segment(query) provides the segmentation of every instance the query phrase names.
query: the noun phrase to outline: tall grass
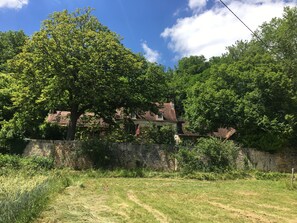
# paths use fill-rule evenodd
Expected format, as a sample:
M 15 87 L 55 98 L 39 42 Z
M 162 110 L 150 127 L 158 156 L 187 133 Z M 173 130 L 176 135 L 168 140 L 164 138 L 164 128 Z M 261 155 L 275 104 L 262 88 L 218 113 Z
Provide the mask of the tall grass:
M 49 199 L 54 193 L 68 186 L 69 182 L 60 170 L 52 170 L 51 160 L 47 160 L 44 158 L 22 158 L 18 156 L 1 155 L 0 153 L 0 223 L 22 223 L 29 222 L 41 212 Z
M 0 222 L 3 223 L 23 223 L 28 222 L 38 215 L 43 209 L 50 197 L 55 193 L 64 188 L 68 185 L 68 181 L 60 174 L 55 173 L 51 173 L 47 175 L 38 175 L 32 176 L 25 174 L 21 171 L 23 173 L 17 173 L 13 174 L 12 172 L 7 176 L 0 176 Z

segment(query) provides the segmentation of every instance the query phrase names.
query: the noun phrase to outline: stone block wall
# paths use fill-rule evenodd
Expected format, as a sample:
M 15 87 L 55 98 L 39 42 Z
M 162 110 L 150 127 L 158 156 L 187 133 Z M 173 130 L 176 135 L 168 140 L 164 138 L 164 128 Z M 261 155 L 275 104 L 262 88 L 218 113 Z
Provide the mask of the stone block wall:
M 112 154 L 114 158 L 113 167 L 117 167 L 130 169 L 135 168 L 147 168 L 155 170 L 177 170 L 177 162 L 174 158 L 173 154 L 177 151 L 174 146 L 162 145 L 143 145 L 127 143 L 113 143 L 110 147 Z M 24 156 L 44 156 L 53 158 L 57 167 L 68 167 L 78 169 L 85 169 L 92 168 L 93 164 L 90 158 L 77 152 L 82 145 L 81 141 L 37 140 L 31 140 L 24 151 Z M 247 164 L 258 170 L 268 171 L 291 172 L 292 167 L 297 170 L 297 149 L 287 148 L 280 152 L 271 154 L 272 153 L 258 151 L 253 149 L 243 149 L 239 154 L 237 161 L 237 166 L 241 169 L 245 168 Z
M 297 149 L 291 148 L 286 148 L 281 151 L 275 153 L 271 153 L 259 151 L 252 149 L 246 149 L 245 148 L 244 153 L 251 163 L 254 168 L 259 170 L 270 171 L 287 172 L 291 172 L 291 171 L 293 167 L 296 171 L 297 169 Z
M 111 147 L 112 153 L 115 158 L 115 165 L 118 167 L 124 167 L 129 169 L 136 168 L 147 168 L 157 170 L 176 170 L 176 161 L 173 156 L 175 150 L 174 146 L 152 144 L 152 145 L 135 144 L 127 143 L 113 143 Z
M 81 146 L 81 142 L 77 141 L 50 140 L 31 140 L 26 147 L 23 154 L 25 156 L 43 156 L 53 158 L 56 166 L 59 167 L 68 167 L 76 169 L 87 169 L 92 167 L 92 163 L 89 157 L 81 155 L 77 153 L 78 150 Z
M 174 170 L 176 167 L 176 162 L 172 155 L 175 146 L 157 145 L 143 145 L 127 143 L 114 143 L 109 146 L 114 159 L 113 163 L 113 167 L 120 167 L 129 169 L 136 168 L 147 168 L 155 170 Z M 77 169 L 86 169 L 94 167 L 90 158 L 91 157 L 77 153 L 77 152 L 83 144 L 79 141 L 39 140 L 31 140 L 25 149 L 24 156 L 44 156 L 53 158 L 57 167 L 69 167 Z

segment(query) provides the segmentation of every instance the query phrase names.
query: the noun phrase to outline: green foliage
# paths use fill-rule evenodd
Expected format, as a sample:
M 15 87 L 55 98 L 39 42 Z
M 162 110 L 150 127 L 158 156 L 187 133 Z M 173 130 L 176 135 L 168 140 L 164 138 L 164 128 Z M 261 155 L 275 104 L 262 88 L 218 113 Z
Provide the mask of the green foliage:
M 239 134 L 238 140 L 242 142 L 245 146 L 258 148 L 264 150 L 274 151 L 283 147 L 287 144 L 289 139 L 293 136 L 293 132 L 296 125 L 296 92 L 292 80 L 283 70 L 281 64 L 277 62 L 273 56 L 263 50 L 255 42 L 245 43 L 239 42 L 237 45 L 229 48 L 229 54 L 225 56 L 229 64 L 223 63 L 213 65 L 205 75 L 203 79 L 197 82 L 188 92 L 188 97 L 185 101 L 186 118 L 189 122 L 191 130 L 202 133 L 215 131 L 220 127 L 232 127 L 236 129 Z M 238 51 L 241 53 L 234 53 Z
M 81 151 L 78 151 L 78 153 L 85 154 L 91 159 L 93 163 L 95 168 L 102 168 L 104 169 L 112 167 L 114 160 L 111 148 L 111 144 L 107 141 L 106 140 L 94 139 L 90 139 L 85 141 L 84 141 L 81 148 Z
M 135 137 L 134 134 L 130 134 L 130 133 L 126 131 L 126 129 L 119 127 L 115 127 L 108 131 L 106 135 L 104 137 L 106 141 L 120 143 L 130 142 L 134 142 L 135 141 Z
M 234 169 L 236 168 L 236 159 L 238 154 L 239 148 L 234 142 L 230 141 L 224 141 L 224 142 L 219 139 L 215 138 L 202 138 L 197 141 L 196 145 L 192 148 L 183 147 L 179 148 L 177 155 L 177 159 L 179 163 L 182 172 L 186 174 L 191 173 L 195 171 L 218 172 L 222 172 Z
M 10 75 L 2 73 L 0 73 L 0 127 L 2 126 L 2 122 L 5 120 L 9 120 L 13 115 L 12 103 L 11 98 L 12 88 L 11 90 L 12 79 Z
M 0 154 L 0 169 L 10 169 L 21 170 L 19 169 L 25 170 L 23 169 L 30 170 L 50 170 L 54 168 L 54 163 L 53 159 L 51 159 L 44 157 L 28 157 L 24 158 L 17 155 L 8 155 Z
M 184 116 L 184 107 L 183 102 L 186 98 L 187 91 L 196 81 L 196 79 L 200 79 L 203 72 L 205 70 L 209 67 L 209 64 L 204 56 L 192 56 L 188 57 L 185 57 L 178 61 L 178 65 L 175 69 L 168 72 L 170 77 L 169 84 L 171 97 L 174 102 L 176 111 L 178 117 Z
M 263 47 L 268 47 L 272 54 L 277 58 L 277 62 L 282 64 L 283 69 L 286 74 L 293 79 L 296 91 L 297 83 L 297 77 L 296 73 L 297 65 L 297 44 L 296 40 L 297 32 L 297 6 L 293 7 L 285 7 L 282 18 L 274 18 L 269 22 L 262 25 L 258 31 L 258 34 L 261 38 L 267 45 Z
M 21 52 L 22 47 L 27 39 L 27 37 L 23 31 L 9 31 L 7 32 L 0 32 L 0 72 L 6 70 L 6 62 L 10 59 L 11 59 L 19 53 Z
M 174 136 L 176 132 L 174 128 L 171 126 L 159 126 L 152 124 L 147 126 L 141 127 L 141 134 L 136 138 L 136 142 L 143 144 L 161 144 L 174 145 L 175 143 Z
M 0 131 L 0 151 L 3 153 L 18 154 L 22 154 L 24 149 L 27 143 L 24 139 L 24 137 L 28 134 L 29 134 L 26 130 L 30 128 L 29 132 L 37 132 L 31 124 L 33 124 L 25 121 L 26 117 L 27 117 L 25 113 L 21 114 L 20 113 L 16 113 L 12 116 L 14 117 L 8 121 L 3 121 L 2 124 Z
M 276 18 L 271 21 L 262 25 L 257 32 L 263 41 L 254 38 L 250 41 L 239 41 L 234 45 L 227 48 L 228 52 L 220 57 L 211 58 L 208 62 L 202 57 L 182 58 L 175 69 L 169 72 L 171 76 L 170 86 L 173 87 L 178 113 L 186 120 L 191 131 L 202 134 L 215 131 L 221 127 L 234 127 L 237 131 L 236 139 L 246 146 L 268 151 L 275 151 L 296 142 L 297 124 L 296 120 L 297 114 L 297 80 L 296 71 L 297 65 L 296 48 L 297 7 L 284 8 L 283 18 Z
M 254 175 L 255 179 L 260 180 L 272 180 L 276 181 L 286 178 L 288 178 L 288 174 L 276 172 L 269 172 L 256 171 L 253 173 L 253 177 Z
M 66 138 L 66 134 L 67 130 L 65 127 L 57 125 L 58 124 L 46 123 L 48 122 L 44 123 L 40 126 L 40 134 L 42 139 L 58 140 L 62 140 Z
M 133 53 L 128 49 L 124 47 L 119 36 L 100 23 L 97 18 L 91 15 L 91 9 L 79 9 L 75 12 L 70 14 L 67 10 L 53 13 L 43 23 L 40 31 L 34 33 L 24 46 L 23 51 L 10 61 L 9 66 L 14 78 L 14 91 L 12 99 L 16 107 L 22 112 L 30 113 L 24 121 L 35 120 L 45 115 L 44 111 L 60 109 L 71 111 L 70 122 L 66 138 L 73 140 L 75 136 L 78 117 L 87 111 L 95 112 L 98 117 L 111 121 L 116 113 L 116 109 L 121 107 L 146 109 L 153 106 L 152 101 L 160 101 L 166 91 L 164 69 L 160 66 L 148 63 L 144 58 Z
M 135 140 L 135 131 L 136 127 L 134 123 L 131 119 L 125 118 L 123 120 L 119 120 L 115 123 L 114 124 L 109 126 L 109 127 L 104 133 L 102 137 L 105 140 L 111 142 L 121 143 L 130 142 L 134 142 Z
M 230 170 L 223 172 L 209 172 L 193 171 L 189 172 L 177 171 L 168 172 L 164 171 L 155 171 L 147 169 L 139 168 L 134 169 L 118 169 L 108 170 L 100 169 L 96 170 L 92 169 L 85 171 L 79 173 L 85 176 L 96 179 L 101 178 L 153 178 L 186 179 L 190 179 L 211 181 L 232 180 L 246 179 L 265 180 L 277 181 L 290 180 L 290 174 L 274 172 L 266 172 L 255 170 Z

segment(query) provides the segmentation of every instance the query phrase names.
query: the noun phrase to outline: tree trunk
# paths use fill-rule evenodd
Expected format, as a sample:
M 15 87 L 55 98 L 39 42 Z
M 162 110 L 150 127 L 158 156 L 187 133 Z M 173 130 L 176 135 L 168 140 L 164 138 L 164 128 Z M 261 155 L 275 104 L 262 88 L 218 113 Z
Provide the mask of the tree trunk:
M 76 131 L 77 121 L 79 117 L 78 109 L 76 107 L 78 106 L 74 106 L 71 110 L 70 119 L 68 126 L 67 135 L 66 140 L 73 140 L 75 139 L 75 135 Z

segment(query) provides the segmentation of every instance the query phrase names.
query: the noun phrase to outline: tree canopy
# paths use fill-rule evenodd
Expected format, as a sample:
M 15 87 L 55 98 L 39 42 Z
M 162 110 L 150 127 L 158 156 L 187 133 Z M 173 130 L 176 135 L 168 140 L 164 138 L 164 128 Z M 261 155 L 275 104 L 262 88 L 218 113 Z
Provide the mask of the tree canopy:
M 38 135 L 38 130 L 50 110 L 66 110 L 71 112 L 67 138 L 74 139 L 78 117 L 87 111 L 95 112 L 96 116 L 109 122 L 113 120 L 116 109 L 121 108 L 126 112 L 156 110 L 156 102 L 161 102 L 168 97 L 175 101 L 177 114 L 188 123 L 188 127 L 192 132 L 205 133 L 215 131 L 220 127 L 234 127 L 237 131 L 237 140 L 248 146 L 272 151 L 292 144 L 296 145 L 297 127 L 297 13 L 297 7 L 284 8 L 283 17 L 274 19 L 261 25 L 256 32 L 257 36 L 248 41 L 239 41 L 227 48 L 227 53 L 207 60 L 204 56 L 190 56 L 181 59 L 175 68 L 166 72 L 163 66 L 148 62 L 143 56 L 134 53 L 121 44 L 121 37 L 99 22 L 90 9 L 80 9 L 72 13 L 65 11 L 53 13 L 42 24 L 41 29 L 30 37 L 26 36 L 23 31 L 0 32 L 0 138 L 26 137 L 34 137 Z
M 94 111 L 100 118 L 109 119 L 114 115 L 117 108 L 124 107 L 138 107 L 143 108 L 151 106 L 153 101 L 158 101 L 161 96 L 160 91 L 165 85 L 162 69 L 157 64 L 150 64 L 142 57 L 133 53 L 122 45 L 120 37 L 103 25 L 92 14 L 90 9 L 79 10 L 73 13 L 66 11 L 52 13 L 43 23 L 40 31 L 36 32 L 25 44 L 21 53 L 16 56 L 9 64 L 15 81 L 13 99 L 14 105 L 21 109 L 25 109 L 38 118 L 38 113 L 51 110 L 67 110 L 71 112 L 67 138 L 74 140 L 77 121 L 80 115 L 87 111 Z
M 296 8 L 285 8 L 283 18 L 277 19 L 273 19 L 270 23 L 266 23 L 261 26 L 258 32 L 262 39 L 254 38 L 248 42 L 241 41 L 228 48 L 228 52 L 219 59 L 215 60 L 210 64 L 210 68 L 203 72 L 202 78 L 196 79 L 196 83 L 187 92 L 187 97 L 184 101 L 186 116 L 190 129 L 199 133 L 215 131 L 219 127 L 233 127 L 237 129 L 238 133 L 238 138 L 244 145 L 268 150 L 275 150 L 287 145 L 296 134 L 297 101 L 296 80 L 296 55 L 297 44 L 296 40 L 297 12 Z

